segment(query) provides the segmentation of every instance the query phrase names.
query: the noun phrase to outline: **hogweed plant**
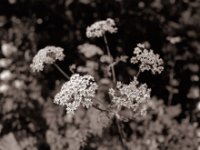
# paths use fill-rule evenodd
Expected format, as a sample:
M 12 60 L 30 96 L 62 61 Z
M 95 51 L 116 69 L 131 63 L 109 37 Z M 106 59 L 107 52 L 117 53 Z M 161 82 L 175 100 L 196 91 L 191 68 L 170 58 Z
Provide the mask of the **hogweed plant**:
M 147 114 L 147 110 L 149 106 L 151 97 L 150 98 L 151 89 L 145 84 L 139 82 L 138 78 L 140 74 L 145 71 L 150 71 L 154 74 L 158 73 L 159 75 L 163 70 L 163 61 L 158 54 L 154 54 L 153 50 L 148 50 L 144 44 L 138 44 L 133 53 L 133 57 L 129 59 L 132 64 L 139 64 L 139 68 L 138 73 L 134 76 L 132 81 L 128 84 L 124 84 L 123 81 L 118 81 L 115 71 L 115 67 L 120 61 L 126 63 L 129 57 L 125 56 L 120 56 L 114 59 L 111 53 L 106 36 L 107 33 L 116 33 L 118 29 L 113 19 L 109 18 L 105 20 L 96 22 L 86 29 L 86 36 L 89 38 L 100 38 L 102 37 L 105 43 L 106 52 L 97 46 L 92 44 L 86 43 L 78 46 L 79 53 L 83 55 L 87 59 L 86 66 L 77 66 L 74 64 L 69 68 L 72 72 L 71 77 L 64 72 L 56 63 L 57 60 L 62 61 L 65 57 L 63 48 L 52 46 L 48 46 L 38 51 L 33 60 L 31 67 L 32 70 L 38 72 L 43 70 L 45 65 L 52 64 L 66 77 L 67 81 L 63 85 L 60 90 L 55 96 L 54 103 L 65 107 L 67 114 L 74 115 L 81 105 L 89 110 L 92 107 L 101 112 L 95 114 L 105 117 L 104 122 L 108 122 L 102 125 L 102 129 L 107 126 L 109 121 L 115 120 L 117 127 L 121 143 L 124 149 L 129 149 L 126 143 L 126 138 L 120 122 L 130 119 L 125 117 L 121 111 L 127 110 L 131 112 L 132 118 L 136 117 L 138 114 L 141 117 Z M 103 70 L 103 76 L 98 76 L 95 81 L 95 71 L 102 68 L 107 68 Z M 103 95 L 100 90 L 103 85 L 110 87 L 106 90 L 103 90 Z M 104 100 L 105 95 L 109 95 L 109 100 Z M 112 81 L 108 79 L 112 77 Z M 94 61 L 93 59 L 99 59 Z M 92 119 L 96 119 L 97 116 Z

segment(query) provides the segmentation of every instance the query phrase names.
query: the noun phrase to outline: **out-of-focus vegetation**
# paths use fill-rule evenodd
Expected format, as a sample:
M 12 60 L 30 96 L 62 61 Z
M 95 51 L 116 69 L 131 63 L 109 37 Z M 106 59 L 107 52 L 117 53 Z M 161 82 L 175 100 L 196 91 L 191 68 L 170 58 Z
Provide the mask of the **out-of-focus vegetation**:
M 111 0 L 110 1 L 98 0 L 0 0 L 0 43 L 1 47 L 0 58 L 0 146 L 9 148 L 5 142 L 12 141 L 11 143 L 17 145 L 23 150 L 45 149 L 60 150 L 73 148 L 75 150 L 82 146 L 86 149 L 96 149 L 100 150 L 115 149 L 122 149 L 121 145 L 119 141 L 116 126 L 107 122 L 99 124 L 101 118 L 95 119 L 97 115 L 101 116 L 105 121 L 105 115 L 95 110 L 79 110 L 73 119 L 67 116 L 65 110 L 57 105 L 53 104 L 53 97 L 65 79 L 52 67 L 47 67 L 44 72 L 37 74 L 30 71 L 30 64 L 34 55 L 38 49 L 42 48 L 47 45 L 54 45 L 64 47 L 67 62 L 59 62 L 59 65 L 70 75 L 69 67 L 71 64 L 84 65 L 83 57 L 78 53 L 78 46 L 87 42 L 94 43 L 100 47 L 105 48 L 101 39 L 96 39 L 90 40 L 86 38 L 85 32 L 87 26 L 96 21 L 108 18 L 113 18 L 116 22 L 119 29 L 118 33 L 114 35 L 108 35 L 108 39 L 112 52 L 113 56 L 126 55 L 132 55 L 133 48 L 140 42 L 144 42 L 147 47 L 150 47 L 160 54 L 165 63 L 165 68 L 162 74 L 158 76 L 154 76 L 149 73 L 145 73 L 140 76 L 140 81 L 144 80 L 152 89 L 152 95 L 156 97 L 148 113 L 146 118 L 133 120 L 127 122 L 123 122 L 123 127 L 126 137 L 128 145 L 134 150 L 146 150 L 167 149 L 171 150 L 182 149 L 186 149 L 196 150 L 200 145 L 200 132 L 199 128 L 200 116 L 200 90 L 199 83 L 200 67 L 199 63 L 200 59 L 200 2 L 197 0 L 169 0 L 165 1 L 159 0 L 146 0 L 142 1 L 132 0 Z M 118 79 L 129 81 L 136 71 L 131 65 L 125 67 L 123 64 L 119 64 L 116 68 Z M 95 66 L 87 66 L 91 74 L 95 75 L 94 71 Z M 104 126 L 109 126 L 109 128 L 103 129 Z

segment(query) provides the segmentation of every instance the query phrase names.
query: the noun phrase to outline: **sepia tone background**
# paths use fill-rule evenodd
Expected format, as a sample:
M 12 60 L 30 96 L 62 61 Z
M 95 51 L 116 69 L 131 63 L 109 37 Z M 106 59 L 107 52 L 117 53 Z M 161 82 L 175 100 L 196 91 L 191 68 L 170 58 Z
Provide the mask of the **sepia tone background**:
M 138 119 L 123 123 L 127 138 L 133 146 L 133 150 L 157 150 L 155 149 L 170 150 L 186 149 L 197 150 L 200 148 L 200 132 L 199 128 L 200 116 L 200 91 L 199 87 L 200 63 L 200 0 L 194 0 L 111 0 L 107 1 L 101 0 L 0 0 L 0 43 L 1 47 L 0 56 L 0 149 L 5 150 L 12 150 L 16 149 L 23 150 L 45 150 L 80 149 L 93 150 L 122 149 L 119 144 L 116 128 L 114 124 L 102 131 L 98 131 L 97 136 L 89 135 L 82 146 L 77 136 L 69 138 L 77 129 L 83 134 L 85 129 L 81 123 L 95 117 L 97 114 L 84 111 L 85 115 L 81 116 L 83 112 L 79 112 L 76 119 L 80 124 L 74 125 L 66 115 L 65 110 L 53 103 L 53 97 L 64 81 L 64 77 L 52 67 L 48 66 L 42 73 L 34 73 L 30 71 L 30 64 L 34 55 L 40 49 L 48 45 L 52 45 L 59 46 L 65 49 L 66 59 L 58 64 L 70 75 L 69 66 L 74 63 L 80 65 L 84 63 L 79 57 L 77 47 L 81 44 L 88 42 L 95 44 L 102 48 L 105 47 L 102 39 L 87 39 L 85 33 L 86 27 L 96 21 L 111 18 L 115 20 L 119 31 L 113 35 L 108 35 L 108 40 L 113 56 L 124 55 L 131 56 L 133 50 L 137 43 L 142 43 L 151 48 L 163 58 L 164 62 L 164 70 L 161 75 L 154 76 L 147 72 L 143 73 L 140 77 L 140 80 L 146 82 L 152 89 L 152 95 L 156 109 L 150 110 L 145 119 Z M 118 78 L 127 82 L 130 80 L 129 76 L 134 74 L 136 70 L 131 64 L 121 64 L 115 68 Z M 92 127 L 98 128 L 98 123 L 88 121 Z

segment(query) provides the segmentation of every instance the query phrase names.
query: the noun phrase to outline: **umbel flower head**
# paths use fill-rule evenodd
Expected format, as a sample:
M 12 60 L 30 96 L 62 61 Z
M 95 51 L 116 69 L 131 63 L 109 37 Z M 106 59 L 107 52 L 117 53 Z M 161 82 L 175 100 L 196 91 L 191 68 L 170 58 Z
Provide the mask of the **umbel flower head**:
M 163 61 L 158 54 L 154 54 L 153 50 L 148 51 L 143 44 L 138 44 L 136 48 L 135 47 L 133 54 L 136 55 L 131 58 L 131 63 L 135 64 L 137 63 L 141 64 L 139 66 L 141 71 L 144 72 L 145 70 L 149 71 L 150 69 L 153 74 L 158 73 L 160 74 L 163 70 L 164 69 L 163 65 Z
M 60 61 L 64 59 L 65 56 L 63 52 L 64 50 L 63 48 L 59 47 L 52 46 L 48 46 L 44 48 L 39 50 L 37 54 L 34 57 L 31 65 L 30 66 L 33 71 L 37 71 L 38 72 L 43 70 L 44 69 L 44 65 L 47 64 L 53 64 L 56 60 L 60 60 Z
M 59 93 L 57 93 L 54 99 L 54 102 L 57 104 L 64 106 L 66 106 L 66 109 L 67 113 L 72 114 L 73 114 L 76 109 L 82 104 L 83 107 L 89 108 L 92 104 L 92 97 L 93 99 L 95 97 L 95 93 L 98 87 L 95 81 L 94 82 L 94 77 L 90 76 L 92 75 L 88 75 L 80 76 L 79 74 L 75 74 L 71 76 L 70 80 L 64 83 Z
M 91 25 L 92 26 L 87 27 L 86 36 L 89 38 L 97 37 L 101 37 L 107 32 L 112 33 L 110 34 L 118 32 L 117 31 L 116 25 L 113 19 L 109 18 L 106 20 L 98 21 Z
M 78 47 L 79 52 L 83 54 L 86 58 L 90 58 L 96 55 L 102 55 L 103 53 L 104 52 L 100 49 L 102 48 L 100 48 L 95 45 L 87 43 L 80 45 Z
M 110 96 L 111 94 L 112 100 L 112 101 L 116 106 L 121 107 L 125 107 L 131 109 L 135 112 L 139 112 L 142 114 L 146 111 L 148 104 L 148 100 L 150 99 L 150 95 L 151 89 L 147 88 L 147 85 L 145 84 L 139 84 L 139 83 L 136 77 L 135 76 L 134 81 L 130 82 L 131 83 L 127 85 L 125 84 L 120 83 L 122 82 L 117 82 L 117 84 L 116 89 L 110 88 L 109 91 Z

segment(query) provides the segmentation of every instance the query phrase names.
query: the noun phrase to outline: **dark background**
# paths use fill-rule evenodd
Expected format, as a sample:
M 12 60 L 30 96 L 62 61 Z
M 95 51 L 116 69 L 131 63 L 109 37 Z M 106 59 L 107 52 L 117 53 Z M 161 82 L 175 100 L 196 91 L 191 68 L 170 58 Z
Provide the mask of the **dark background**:
M 179 113 L 173 118 L 177 123 L 177 129 L 182 127 L 178 125 L 185 119 L 189 120 L 186 127 L 190 128 L 191 124 L 196 122 L 196 126 L 199 126 L 199 111 L 196 106 L 200 102 L 199 91 L 200 34 L 200 1 L 196 0 L 146 0 L 142 1 L 134 0 L 56 0 L 0 0 L 0 38 L 1 44 L 11 42 L 18 48 L 18 52 L 11 58 L 13 63 L 8 69 L 15 74 L 15 79 L 21 79 L 26 85 L 21 89 L 13 89 L 0 97 L 1 102 L 0 111 L 0 123 L 2 127 L 0 131 L 1 137 L 11 132 L 20 138 L 30 136 L 37 140 L 35 145 L 36 149 L 49 149 L 51 144 L 46 141 L 45 136 L 46 132 L 50 127 L 44 112 L 47 109 L 54 109 L 50 100 L 54 95 L 54 91 L 59 83 L 57 79 L 63 80 L 63 77 L 53 69 L 46 70 L 40 74 L 34 74 L 30 72 L 29 66 L 35 53 L 40 49 L 48 45 L 62 46 L 65 50 L 66 58 L 64 62 L 58 64 L 68 73 L 70 73 L 68 68 L 70 64 L 82 62 L 78 59 L 77 46 L 86 42 L 92 43 L 104 48 L 103 39 L 87 39 L 85 33 L 86 27 L 96 21 L 111 18 L 115 20 L 118 28 L 118 33 L 113 35 L 108 35 L 108 39 L 112 52 L 113 57 L 121 54 L 131 56 L 133 50 L 137 43 L 146 41 L 155 52 L 160 54 L 164 61 L 164 65 L 165 69 L 161 75 L 153 75 L 149 73 L 145 73 L 140 76 L 140 80 L 146 82 L 152 89 L 152 96 L 156 96 L 159 101 L 163 101 L 162 105 L 166 108 L 179 105 L 181 109 Z M 5 107 L 7 99 L 11 99 L 13 107 L 9 108 Z M 119 78 L 123 66 L 119 65 L 116 70 Z M 169 39 L 175 37 L 179 37 L 180 41 L 173 43 Z M 124 73 L 122 77 L 126 82 L 128 79 L 128 73 Z M 34 131 L 28 127 L 30 123 L 34 125 Z M 169 100 L 170 93 L 173 94 L 172 101 Z M 196 127 L 191 130 L 196 134 Z M 179 148 L 185 148 L 181 143 Z M 4 57 L 0 52 L 0 58 Z M 151 137 L 157 134 L 151 133 Z M 64 114 L 62 111 L 61 115 L 63 118 Z M 176 89 L 179 92 L 173 93 Z M 182 140 L 188 139 L 185 136 Z M 197 80 L 192 79 L 196 76 Z M 11 80 L 8 84 L 12 85 Z M 169 141 L 166 145 L 170 145 Z M 176 149 L 172 145 L 172 149 Z M 4 69 L 0 68 L 2 72 Z M 163 132 L 158 134 L 164 134 Z

